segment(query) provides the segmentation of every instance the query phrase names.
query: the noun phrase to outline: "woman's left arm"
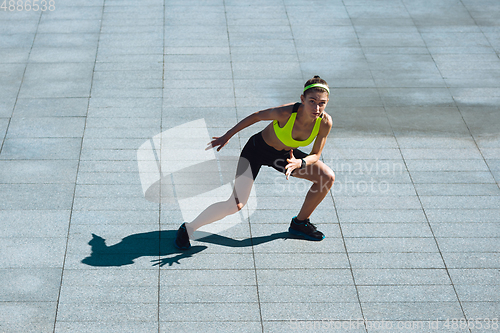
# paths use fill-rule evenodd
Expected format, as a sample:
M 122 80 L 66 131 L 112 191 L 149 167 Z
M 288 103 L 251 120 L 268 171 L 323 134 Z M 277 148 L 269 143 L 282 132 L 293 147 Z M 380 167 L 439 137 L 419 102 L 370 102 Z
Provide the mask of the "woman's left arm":
M 310 154 L 304 160 L 306 161 L 306 165 L 315 164 L 320 158 L 328 136 L 331 130 L 332 126 L 332 121 L 331 116 L 325 113 L 324 121 L 322 121 L 318 134 Z
M 310 154 L 303 159 L 306 163 L 306 166 L 316 163 L 320 159 L 322 151 L 325 145 L 327 137 L 332 127 L 332 120 L 330 116 L 325 113 L 324 119 L 321 123 L 320 129 L 316 138 L 312 149 Z M 302 159 L 296 159 L 293 155 L 293 150 L 290 150 L 290 159 L 287 159 L 288 164 L 285 168 L 287 169 L 286 174 L 287 180 L 295 168 L 296 169 L 300 169 L 302 165 Z

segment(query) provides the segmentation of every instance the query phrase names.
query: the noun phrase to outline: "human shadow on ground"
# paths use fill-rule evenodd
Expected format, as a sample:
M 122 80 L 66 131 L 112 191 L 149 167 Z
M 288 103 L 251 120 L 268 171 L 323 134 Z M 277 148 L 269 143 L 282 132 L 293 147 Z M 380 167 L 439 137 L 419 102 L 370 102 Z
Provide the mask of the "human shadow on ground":
M 197 245 L 192 246 L 189 250 L 178 250 L 173 244 L 177 230 L 165 230 L 134 234 L 123 238 L 119 243 L 109 246 L 106 244 L 105 239 L 92 233 L 92 238 L 88 243 L 91 247 L 91 255 L 83 259 L 81 262 L 87 265 L 98 267 L 113 267 L 133 264 L 135 259 L 146 256 L 155 257 L 170 256 L 172 257 L 162 258 L 152 260 L 153 266 L 157 265 L 161 267 L 167 265 L 171 266 L 175 263 L 180 265 L 180 260 L 192 257 L 193 255 L 201 252 L 207 248 L 207 246 Z M 208 234 L 204 237 L 196 240 L 202 242 L 231 247 L 245 247 L 257 245 L 280 239 L 295 238 L 287 232 L 283 232 L 265 236 L 249 238 L 238 240 L 223 236 L 214 234 Z
M 154 257 L 169 256 L 173 257 L 162 258 L 160 263 L 153 264 L 163 266 L 167 264 L 171 266 L 175 263 L 180 265 L 180 260 L 191 257 L 193 254 L 198 253 L 206 249 L 206 246 L 193 246 L 190 250 L 182 251 L 174 247 L 173 242 L 176 236 L 176 230 L 167 230 L 165 231 L 155 231 L 144 233 L 133 234 L 122 239 L 119 243 L 109 246 L 106 243 L 105 239 L 92 233 L 92 238 L 88 243 L 91 247 L 91 255 L 83 259 L 81 262 L 90 266 L 105 267 L 121 266 L 133 264 L 135 259 L 146 256 Z M 160 261 L 158 259 L 152 261 Z

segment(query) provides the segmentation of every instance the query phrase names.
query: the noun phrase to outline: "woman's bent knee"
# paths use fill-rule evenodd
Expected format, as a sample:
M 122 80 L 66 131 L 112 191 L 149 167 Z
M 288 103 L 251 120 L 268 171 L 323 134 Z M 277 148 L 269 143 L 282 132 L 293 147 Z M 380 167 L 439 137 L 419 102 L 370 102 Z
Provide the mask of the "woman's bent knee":
M 335 174 L 334 172 L 330 170 L 329 179 L 332 184 L 335 182 Z
M 325 174 L 321 178 L 322 186 L 330 190 L 333 185 L 335 180 L 335 175 L 333 171 L 329 170 L 325 172 Z

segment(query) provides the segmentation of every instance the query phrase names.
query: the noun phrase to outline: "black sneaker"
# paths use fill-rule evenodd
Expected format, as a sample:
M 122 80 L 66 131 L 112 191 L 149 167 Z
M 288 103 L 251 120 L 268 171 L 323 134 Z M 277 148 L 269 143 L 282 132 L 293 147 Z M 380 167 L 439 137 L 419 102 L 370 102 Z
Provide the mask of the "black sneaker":
M 177 235 L 174 244 L 174 246 L 178 249 L 182 250 L 186 250 L 190 248 L 191 246 L 189 239 L 189 237 L 184 222 L 180 227 L 177 232 Z
M 290 233 L 300 236 L 312 241 L 322 241 L 325 237 L 323 233 L 317 230 L 317 229 L 308 219 L 300 223 L 297 222 L 297 217 L 293 217 L 291 223 L 289 229 L 288 229 Z

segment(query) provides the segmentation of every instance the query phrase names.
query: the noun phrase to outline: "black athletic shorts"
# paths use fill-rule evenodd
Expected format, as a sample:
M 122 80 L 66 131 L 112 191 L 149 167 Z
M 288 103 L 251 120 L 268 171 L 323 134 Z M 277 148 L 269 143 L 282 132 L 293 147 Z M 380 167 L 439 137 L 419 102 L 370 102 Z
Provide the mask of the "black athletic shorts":
M 253 178 L 255 180 L 262 165 L 270 166 L 282 173 L 286 173 L 285 167 L 288 163 L 287 160 L 290 156 L 290 150 L 283 150 L 279 151 L 267 144 L 262 137 L 262 132 L 259 132 L 251 137 L 246 144 L 241 152 L 236 175 L 238 176 L 243 174 L 250 164 Z M 293 149 L 293 156 L 298 159 L 304 158 L 309 155 L 298 149 Z

